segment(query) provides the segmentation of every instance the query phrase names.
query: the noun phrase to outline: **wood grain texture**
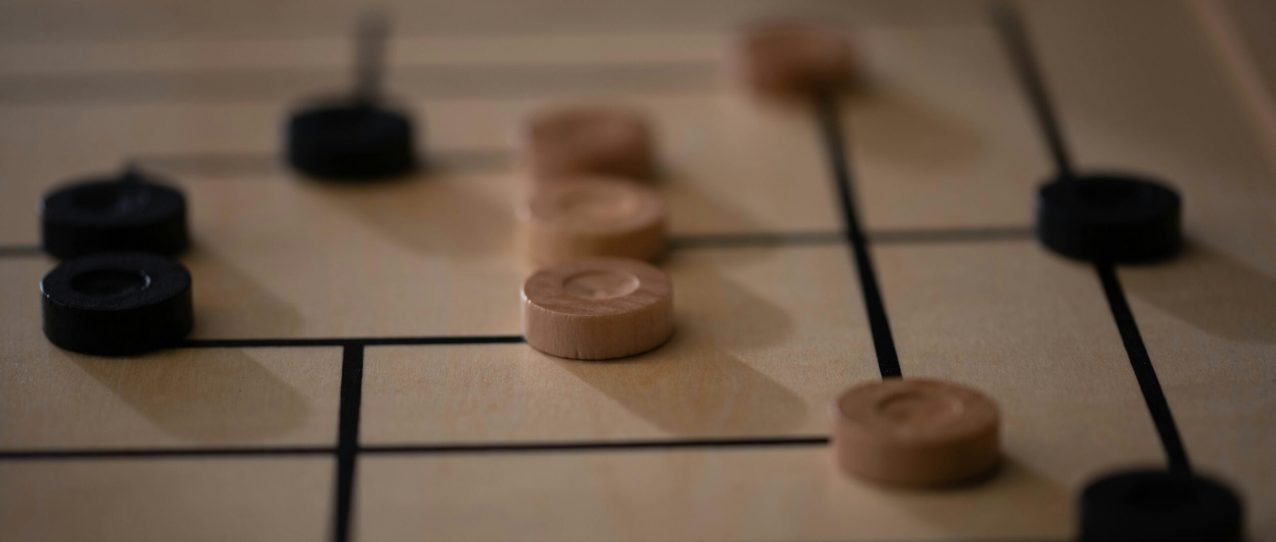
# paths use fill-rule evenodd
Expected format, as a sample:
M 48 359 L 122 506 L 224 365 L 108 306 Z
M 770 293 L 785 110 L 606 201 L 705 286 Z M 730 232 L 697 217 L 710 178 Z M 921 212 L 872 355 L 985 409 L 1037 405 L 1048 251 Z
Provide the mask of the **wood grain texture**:
M 1026 238 L 1035 186 L 1051 172 L 1040 134 L 982 1 L 777 2 L 756 0 L 636 3 L 612 0 L 567 9 L 559 2 L 390 2 L 398 17 L 387 86 L 393 98 L 418 113 L 435 174 L 363 191 L 303 183 L 276 163 L 282 117 L 296 101 L 346 84 L 352 2 L 172 4 L 135 0 L 102 5 L 54 0 L 0 4 L 0 246 L 0 357 L 0 447 L 4 450 L 333 446 L 342 366 L 339 348 L 188 348 L 112 365 L 63 355 L 39 333 L 34 283 L 53 263 L 19 249 L 36 243 L 38 196 L 56 182 L 137 159 L 182 185 L 192 205 L 193 250 L 183 258 L 196 280 L 197 339 L 403 337 L 519 334 L 515 161 L 514 137 L 527 115 L 546 105 L 589 101 L 632 104 L 659 130 L 662 177 L 651 186 L 665 197 L 673 246 L 665 264 L 678 289 L 677 332 L 668 344 L 641 357 L 604 364 L 552 358 L 520 343 L 366 347 L 358 445 L 406 449 L 357 452 L 353 539 L 503 540 L 1067 539 L 1074 533 L 1075 493 L 1097 475 L 1127 466 L 1164 466 L 1163 453 L 1093 268 L 1059 259 Z M 1185 193 L 1188 251 L 1169 265 L 1118 270 L 1194 467 L 1228 481 L 1246 500 L 1252 541 L 1276 540 L 1273 341 L 1272 163 L 1213 46 L 1183 1 L 1022 3 L 1078 169 L 1118 167 L 1163 177 Z M 751 97 L 728 70 L 739 24 L 778 13 L 853 29 L 869 85 L 843 103 L 854 188 L 905 376 L 955 380 L 984 391 L 1002 407 L 1006 467 L 984 485 L 937 493 L 881 489 L 840 475 L 826 444 L 834 397 L 849 384 L 879 376 L 855 270 L 837 232 L 843 227 L 820 134 L 807 108 L 769 106 Z M 285 454 L 266 458 L 0 459 L 0 515 L 18 539 L 322 539 L 332 519 L 331 460 Z M 619 448 L 543 449 L 574 442 L 602 443 Z M 530 451 L 489 450 L 512 443 L 531 444 Z
M 1267 29 L 1266 21 L 1276 18 L 1276 5 L 1262 1 L 1234 0 L 1194 0 L 1191 4 L 1202 31 L 1212 43 L 1220 61 L 1232 79 L 1235 94 L 1249 112 L 1252 124 L 1260 139 L 1265 140 L 1269 161 L 1276 165 L 1276 40 Z
M 150 460 L 104 460 L 0 463 L 0 514 L 9 540 L 67 541 L 93 539 L 156 542 L 178 539 L 195 541 L 244 540 L 320 541 L 327 527 L 327 498 L 331 491 L 331 461 L 326 459 L 301 458 L 297 459 L 234 459 L 228 460 L 172 459 Z
M 1276 102 L 1276 38 L 1271 34 L 1269 23 L 1276 15 L 1276 6 L 1261 0 L 1221 0 L 1216 3 L 1226 6 L 1228 13 L 1236 25 L 1244 44 L 1252 56 L 1254 67 L 1263 81 L 1267 97 L 1270 102 Z
M 958 22 L 940 27 L 866 28 L 857 33 L 858 44 L 869 66 L 869 87 L 861 94 L 851 97 L 843 109 L 850 153 L 861 201 L 861 215 L 868 230 L 878 229 L 1027 227 L 1032 224 L 1035 187 L 1049 176 L 1045 150 L 1007 56 L 992 24 Z
M 615 540 L 837 540 L 1065 539 L 1069 530 L 1068 494 L 1032 472 L 1015 466 L 990 483 L 968 491 L 943 492 L 883 491 L 871 486 L 845 482 L 823 447 L 810 449 L 674 450 L 655 453 L 501 454 L 477 456 L 365 457 L 360 467 L 363 476 L 358 495 L 360 539 L 377 540 L 401 533 L 430 532 L 443 539 L 485 541 L 519 539 L 531 531 L 553 540 L 580 541 L 596 539 L 600 532 Z M 459 493 L 442 493 L 440 487 L 472 489 Z

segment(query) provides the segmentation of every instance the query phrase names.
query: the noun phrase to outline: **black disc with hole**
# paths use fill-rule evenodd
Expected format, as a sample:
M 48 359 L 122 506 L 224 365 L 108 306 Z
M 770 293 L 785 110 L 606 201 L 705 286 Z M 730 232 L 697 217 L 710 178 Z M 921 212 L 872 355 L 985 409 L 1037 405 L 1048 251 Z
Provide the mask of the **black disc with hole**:
M 1039 190 L 1036 215 L 1036 232 L 1042 243 L 1056 252 L 1068 257 L 1086 260 L 1118 262 L 1149 262 L 1173 256 L 1181 248 L 1181 198 L 1175 190 L 1161 183 L 1129 175 L 1111 174 L 1094 174 L 1050 182 Z
M 61 259 L 99 252 L 120 251 L 137 251 L 164 254 L 177 254 L 188 246 L 187 211 L 185 198 L 181 192 L 137 170 L 130 169 L 118 175 L 95 177 L 73 182 L 46 194 L 41 204 L 41 225 L 42 247 L 47 253 Z
M 193 312 L 190 274 L 179 262 L 163 256 L 143 253 L 117 253 L 111 252 L 85 256 L 64 261 L 44 277 L 41 284 L 44 333 L 50 341 L 63 349 L 91 355 L 112 356 L 139 354 L 167 346 L 186 336 L 193 327 Z
M 414 148 L 414 132 L 411 119 L 405 114 L 369 103 L 356 102 L 332 102 L 303 108 L 290 117 L 286 130 L 287 159 L 292 166 L 310 177 L 335 180 L 370 180 L 401 176 L 415 169 L 417 164 Z
M 1081 542 L 1239 542 L 1242 538 L 1243 527 L 1242 508 L 1239 500 L 1230 489 L 1215 481 L 1195 475 L 1153 470 L 1132 470 L 1108 475 L 1089 484 L 1082 493 L 1080 506 Z

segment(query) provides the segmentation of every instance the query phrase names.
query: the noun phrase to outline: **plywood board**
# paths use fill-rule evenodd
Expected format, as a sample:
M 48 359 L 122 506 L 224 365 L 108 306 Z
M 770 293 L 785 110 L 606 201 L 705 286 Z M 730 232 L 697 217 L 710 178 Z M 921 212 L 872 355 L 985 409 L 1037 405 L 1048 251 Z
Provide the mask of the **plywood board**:
M 602 537 L 621 540 L 871 540 L 1029 539 L 1056 537 L 1067 530 L 1068 493 L 1064 489 L 1024 469 L 1012 468 L 994 482 L 968 492 L 885 492 L 840 478 L 824 449 L 777 449 L 559 454 L 453 456 L 365 456 L 360 466 L 365 484 L 359 488 L 356 530 L 358 540 L 377 540 L 405 532 L 431 532 L 452 540 L 511 540 L 534 532 L 555 540 L 592 540 Z M 442 487 L 467 489 L 461 494 L 436 490 Z M 1005 514 L 1010 507 L 1022 513 Z
M 55 541 L 104 540 L 161 541 L 178 539 L 195 541 L 234 540 L 261 540 L 300 541 L 321 539 L 326 529 L 327 497 L 331 490 L 331 461 L 318 459 L 230 459 L 90 460 L 43 462 L 6 462 L 0 465 L 0 519 L 6 527 L 6 539 Z
M 1075 495 L 1092 476 L 1123 466 L 1164 464 L 1164 452 L 1093 267 L 1052 256 L 1030 237 L 1034 188 L 1053 170 L 1038 123 L 984 2 L 604 2 L 573 8 L 554 2 L 397 3 L 391 86 L 399 103 L 419 113 L 432 170 L 399 183 L 342 187 L 300 180 L 277 159 L 282 119 L 299 101 L 344 86 L 352 2 L 170 4 L 130 0 L 107 7 L 57 0 L 0 5 L 0 492 L 0 520 L 21 540 L 102 539 L 596 539 L 850 540 L 1067 539 L 1074 533 Z M 1118 270 L 1193 466 L 1230 482 L 1247 500 L 1251 540 L 1276 540 L 1271 335 L 1276 257 L 1271 247 L 1274 163 L 1241 92 L 1187 1 L 1022 3 L 1066 142 L 1079 169 L 1117 167 L 1161 176 L 1184 191 L 1190 247 L 1175 263 Z M 522 118 L 538 106 L 583 100 L 620 101 L 645 109 L 661 134 L 662 177 L 653 184 L 670 206 L 674 250 L 662 264 L 675 278 L 678 330 L 672 343 L 649 354 L 612 363 L 555 361 L 519 342 L 518 285 L 529 269 L 515 257 L 513 212 L 524 192 L 511 142 Z M 191 200 L 194 248 L 181 258 L 195 276 L 196 332 L 182 347 L 139 358 L 106 360 L 62 353 L 40 335 L 36 282 L 55 263 L 38 254 L 37 202 L 44 191 L 69 178 L 117 167 L 132 159 L 179 184 Z M 839 475 L 827 457 L 828 403 L 843 386 L 880 377 L 878 343 L 864 306 L 878 286 L 903 373 L 959 380 L 986 391 L 1003 405 L 1008 466 L 987 484 L 934 493 L 877 489 Z M 804 15 L 853 30 L 870 71 L 869 87 L 841 102 L 844 147 L 875 282 L 853 258 L 829 148 L 810 107 L 765 106 L 739 91 L 728 63 L 735 27 L 755 14 L 776 12 Z

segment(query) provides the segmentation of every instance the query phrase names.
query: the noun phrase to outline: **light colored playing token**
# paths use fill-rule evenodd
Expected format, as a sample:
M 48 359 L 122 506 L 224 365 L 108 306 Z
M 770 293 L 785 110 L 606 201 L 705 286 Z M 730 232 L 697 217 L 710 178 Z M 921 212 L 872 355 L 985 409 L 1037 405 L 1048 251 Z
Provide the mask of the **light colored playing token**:
M 535 192 L 522 213 L 522 245 L 528 260 L 537 266 L 546 266 L 589 257 L 605 256 L 655 260 L 664 252 L 665 244 L 666 214 L 662 200 L 655 191 L 622 180 L 599 178 L 589 178 L 566 183 L 548 185 Z
M 792 22 L 771 22 L 747 29 L 741 46 L 740 63 L 748 84 L 758 95 L 780 99 L 799 99 L 808 97 L 814 92 L 849 87 L 856 79 L 856 64 L 849 41 L 843 34 L 815 25 Z
M 990 399 L 978 391 L 952 383 L 924 378 L 898 378 L 859 384 L 844 392 L 836 401 L 833 446 L 839 466 L 848 474 L 877 483 L 913 486 L 947 486 L 976 481 L 991 474 L 1000 463 L 998 408 Z
M 527 120 L 519 139 L 520 153 L 532 179 L 541 181 L 567 179 L 580 176 L 600 175 L 634 179 L 648 178 L 654 170 L 654 149 L 653 134 L 641 112 L 627 107 L 599 105 L 553 107 L 536 113 Z
M 525 281 L 522 292 L 523 333 L 530 346 L 551 355 L 573 359 L 594 360 L 624 357 L 648 351 L 664 343 L 672 333 L 672 285 L 667 274 L 651 265 L 631 259 L 599 258 L 572 262 L 540 271 Z

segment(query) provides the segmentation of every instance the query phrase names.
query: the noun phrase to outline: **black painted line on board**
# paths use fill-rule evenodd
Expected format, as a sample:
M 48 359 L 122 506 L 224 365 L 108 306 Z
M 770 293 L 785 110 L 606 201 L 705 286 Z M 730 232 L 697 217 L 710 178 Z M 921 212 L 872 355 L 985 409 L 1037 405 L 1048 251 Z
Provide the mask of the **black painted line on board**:
M 1169 406 L 1160 384 L 1132 312 L 1129 306 L 1114 265 L 1100 262 L 1094 265 L 1103 287 L 1104 293 L 1146 404 L 1166 454 L 1170 470 L 1176 472 L 1191 472 L 1191 467 L 1186 450 L 1176 426 Z
M 439 345 L 517 344 L 524 342 L 523 336 L 517 335 L 463 336 L 384 337 L 329 337 L 307 338 L 226 338 L 186 339 L 174 345 L 175 348 L 261 348 L 284 347 L 321 347 Z
M 876 276 L 867 241 L 857 216 L 849 154 L 845 144 L 845 135 L 841 120 L 841 109 L 837 96 L 818 96 L 814 99 L 817 121 L 821 130 L 840 210 L 846 227 L 844 234 L 852 255 L 852 262 L 856 269 L 869 322 L 880 373 L 883 378 L 900 377 L 902 373 L 884 304 Z
M 844 242 L 844 234 L 837 231 L 808 231 L 804 232 L 758 232 L 679 235 L 670 239 L 670 250 L 749 248 L 760 248 L 782 246 L 820 246 L 835 245 Z
M 823 231 L 724 233 L 675 236 L 670 241 L 670 250 L 751 248 L 761 248 L 783 246 L 828 246 L 846 243 L 848 236 L 844 231 Z M 942 244 L 960 242 L 992 242 L 1030 240 L 1034 238 L 1031 226 L 982 226 L 978 227 L 891 229 L 866 232 L 868 242 L 887 244 Z
M 258 457 L 333 455 L 338 457 L 338 485 L 353 490 L 353 462 L 349 463 L 348 482 L 342 482 L 342 457 L 355 458 L 356 454 L 447 455 L 469 454 L 604 451 L 682 449 L 753 448 L 821 446 L 829 444 L 829 437 L 821 435 L 721 438 L 601 440 L 530 442 L 500 442 L 377 445 L 360 446 L 348 432 L 357 432 L 357 427 L 350 428 L 348 416 L 357 416 L 358 412 L 348 413 L 346 405 L 356 403 L 345 401 L 348 381 L 352 387 L 361 377 L 362 359 L 357 366 L 350 364 L 350 372 L 360 371 L 348 379 L 345 366 L 343 372 L 340 441 L 338 447 L 242 447 L 175 449 L 160 448 L 144 449 L 53 449 L 0 451 L 0 460 L 58 460 L 103 459 Z
M 994 242 L 1034 240 L 1034 232 L 1030 226 L 988 226 L 981 227 L 938 229 L 899 229 L 871 231 L 867 234 L 870 242 L 878 244 L 943 244 L 959 242 Z
M 288 457 L 322 455 L 332 455 L 336 450 L 331 447 L 316 447 L 298 446 L 296 447 L 225 447 L 203 448 L 152 448 L 100 449 L 54 449 L 10 450 L 0 451 L 0 461 L 44 460 L 130 459 L 195 458 L 264 457 Z
M 998 2 L 993 9 L 993 20 L 1026 96 L 1036 117 L 1057 173 L 1062 178 L 1067 179 L 1073 176 L 1072 162 L 1066 146 L 1060 124 L 1029 38 L 1022 17 L 1014 6 L 1006 2 Z
M 650 439 L 597 441 L 457 443 L 414 445 L 376 445 L 363 447 L 360 452 L 368 454 L 418 454 L 433 455 L 466 454 L 531 453 L 601 451 L 629 451 L 652 450 L 790 447 L 823 446 L 829 443 L 828 436 L 793 436 L 785 437 L 706 438 L 700 439 Z
M 1095 269 L 1136 379 L 1167 459 L 1169 470 L 1176 472 L 1191 472 L 1191 467 L 1187 452 L 1172 416 L 1171 411 L 1117 274 L 1115 265 L 1109 262 L 1095 262 Z M 994 24 L 1003 38 L 1003 42 L 1036 115 L 1041 133 L 1047 144 L 1059 178 L 1066 180 L 1073 177 L 1074 168 L 1056 115 L 1022 18 L 1013 5 L 1004 2 L 996 4 L 993 13 Z
M 343 542 L 349 540 L 357 461 L 363 373 L 364 369 L 364 349 L 362 345 L 348 345 L 343 348 L 342 374 L 340 390 L 339 418 L 333 528 L 333 539 L 338 542 Z

